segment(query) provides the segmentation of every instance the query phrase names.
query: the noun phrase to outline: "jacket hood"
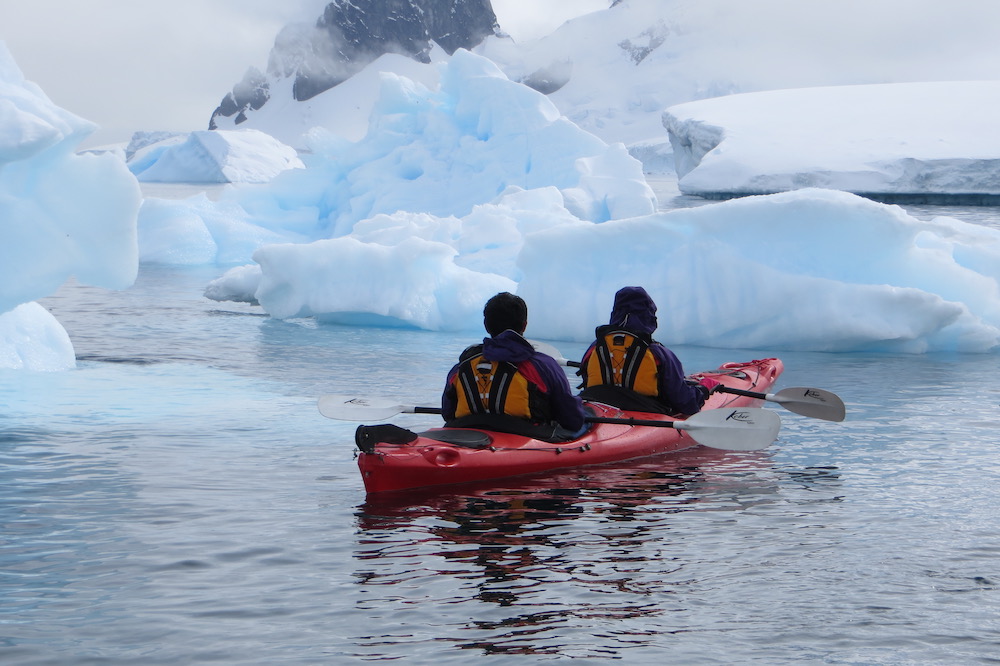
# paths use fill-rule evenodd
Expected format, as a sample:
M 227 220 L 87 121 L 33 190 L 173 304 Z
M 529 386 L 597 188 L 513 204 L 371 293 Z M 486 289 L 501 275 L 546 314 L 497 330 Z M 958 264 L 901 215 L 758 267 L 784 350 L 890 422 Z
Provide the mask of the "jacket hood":
M 655 331 L 658 325 L 656 314 L 657 309 L 656 305 L 644 288 L 631 286 L 620 289 L 616 294 L 609 324 L 615 326 L 619 326 L 638 333 L 651 334 Z
M 504 361 L 517 363 L 532 357 L 535 353 L 533 346 L 523 337 L 509 328 L 495 336 L 485 338 L 483 342 L 483 354 L 486 359 L 493 361 Z

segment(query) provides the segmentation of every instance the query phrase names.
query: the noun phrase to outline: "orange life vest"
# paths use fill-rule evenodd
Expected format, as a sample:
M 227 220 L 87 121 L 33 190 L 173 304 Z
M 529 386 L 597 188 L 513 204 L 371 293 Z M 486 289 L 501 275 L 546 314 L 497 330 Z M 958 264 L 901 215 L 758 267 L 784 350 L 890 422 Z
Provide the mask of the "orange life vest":
M 460 364 L 453 380 L 456 392 L 456 418 L 476 414 L 504 414 L 536 423 L 544 423 L 550 419 L 548 404 L 540 388 L 520 371 L 515 363 L 503 361 L 489 361 L 483 357 L 481 344 L 467 349 L 460 359 Z
M 597 340 L 592 351 L 580 368 L 584 388 L 601 385 L 611 385 L 630 389 L 640 394 L 654 397 L 658 397 L 658 370 L 655 358 L 649 347 L 651 341 L 643 336 L 621 329 L 608 326 L 597 329 Z

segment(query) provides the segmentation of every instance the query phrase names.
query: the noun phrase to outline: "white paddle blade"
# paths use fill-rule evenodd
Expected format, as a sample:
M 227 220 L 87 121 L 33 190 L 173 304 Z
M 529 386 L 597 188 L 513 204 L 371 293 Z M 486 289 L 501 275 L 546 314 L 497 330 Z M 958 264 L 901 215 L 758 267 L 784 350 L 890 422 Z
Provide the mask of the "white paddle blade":
M 378 398 L 370 398 L 336 394 L 328 394 L 320 397 L 318 401 L 318 407 L 321 414 L 327 418 L 352 421 L 382 420 L 404 412 L 412 411 L 412 408 L 394 403 L 390 400 Z
M 794 387 L 783 389 L 769 398 L 792 412 L 809 417 L 839 422 L 844 420 L 846 415 L 846 408 L 841 398 L 832 392 L 816 388 Z
M 739 407 L 705 410 L 674 424 L 676 429 L 687 431 L 694 440 L 707 447 L 736 451 L 753 451 L 767 448 L 776 438 L 781 426 L 781 420 L 776 412 L 764 409 Z
M 568 361 L 562 354 L 560 350 L 553 345 L 541 341 L 533 340 L 529 340 L 530 343 L 536 351 L 552 357 L 561 365 L 567 365 Z

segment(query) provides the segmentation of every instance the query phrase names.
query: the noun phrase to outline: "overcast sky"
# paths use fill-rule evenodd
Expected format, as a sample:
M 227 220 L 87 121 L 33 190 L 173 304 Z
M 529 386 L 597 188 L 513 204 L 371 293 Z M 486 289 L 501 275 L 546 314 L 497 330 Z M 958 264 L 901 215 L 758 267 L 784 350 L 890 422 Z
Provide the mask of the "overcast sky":
M 39 85 L 56 104 L 102 127 L 89 141 L 89 145 L 125 141 L 137 130 L 206 130 L 212 111 L 251 65 L 264 70 L 275 35 L 289 21 L 315 21 L 329 0 L 0 0 L 0 37 L 27 78 Z M 570 16 L 610 6 L 610 0 L 494 0 L 495 10 L 508 32 L 523 39 L 552 29 Z
M 274 38 L 283 26 L 294 21 L 315 21 L 329 0 L 0 0 L 0 35 L 22 71 L 58 105 L 101 126 L 85 146 L 125 141 L 137 130 L 189 131 L 206 128 L 215 107 L 251 65 L 264 70 Z M 635 0 L 634 5 L 650 12 L 650 22 L 663 18 L 665 9 L 684 26 L 704 29 L 711 51 L 691 55 L 692 67 L 714 65 L 737 81 L 778 73 L 786 84 L 801 69 L 798 85 L 816 85 L 813 80 L 833 80 L 827 73 L 841 70 L 850 74 L 844 82 L 860 78 L 854 72 L 875 72 L 874 81 L 1000 78 L 1000 3 L 993 0 L 818 0 L 807 2 L 784 0 Z M 612 0 L 492 0 L 502 27 L 519 42 L 546 34 L 570 17 L 608 7 Z

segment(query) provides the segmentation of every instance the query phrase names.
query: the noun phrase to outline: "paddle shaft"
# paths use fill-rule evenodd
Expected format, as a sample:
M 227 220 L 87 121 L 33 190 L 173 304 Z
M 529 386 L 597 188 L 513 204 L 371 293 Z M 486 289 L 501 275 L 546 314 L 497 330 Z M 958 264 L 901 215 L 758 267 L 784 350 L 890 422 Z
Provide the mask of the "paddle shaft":
M 749 397 L 766 400 L 770 399 L 773 395 L 757 392 L 744 390 L 733 388 L 720 384 L 713 391 L 718 392 L 729 393 Z M 566 360 L 563 364 L 569 367 L 581 367 L 582 364 L 578 361 Z
M 603 417 L 585 416 L 584 421 L 588 423 L 618 424 L 625 425 L 642 426 L 663 427 L 672 428 L 676 427 L 676 422 L 672 421 L 645 419 L 625 418 Z M 406 409 L 406 413 L 431 414 L 441 414 L 442 410 L 438 407 L 413 406 Z
M 846 413 L 843 401 L 834 393 L 820 389 L 800 388 L 785 389 L 776 393 L 766 393 L 733 388 L 720 383 L 711 391 L 743 396 L 777 403 L 789 411 L 809 417 L 832 421 L 843 421 Z M 543 343 L 533 342 L 537 349 L 552 356 L 562 365 L 578 368 L 582 366 L 581 362 L 565 359 L 554 346 Z
M 770 394 L 746 390 L 729 387 L 723 384 L 720 384 L 713 389 L 713 392 L 717 392 L 733 394 L 748 397 L 765 400 L 771 400 L 774 398 L 774 394 Z
M 642 426 L 665 427 L 675 428 L 678 422 L 673 421 L 627 418 L 599 417 L 585 417 L 585 421 L 589 423 L 617 424 L 637 426 Z
M 687 432 L 698 443 L 709 447 L 734 451 L 749 451 L 762 449 L 770 445 L 777 436 L 781 425 L 779 417 L 772 411 L 753 408 L 725 408 L 703 410 L 683 420 L 619 418 L 586 415 L 583 420 L 588 423 L 616 424 L 620 425 L 671 428 Z M 438 407 L 403 405 L 385 399 L 356 397 L 332 394 L 321 396 L 318 402 L 319 411 L 324 417 L 343 420 L 370 420 L 387 418 L 400 413 L 440 414 L 442 410 Z
M 718 392 L 727 393 L 765 400 L 770 400 L 774 397 L 773 394 L 769 394 L 733 388 L 720 384 L 713 389 L 713 392 Z M 581 363 L 577 361 L 566 360 L 562 363 L 569 367 L 582 367 Z

